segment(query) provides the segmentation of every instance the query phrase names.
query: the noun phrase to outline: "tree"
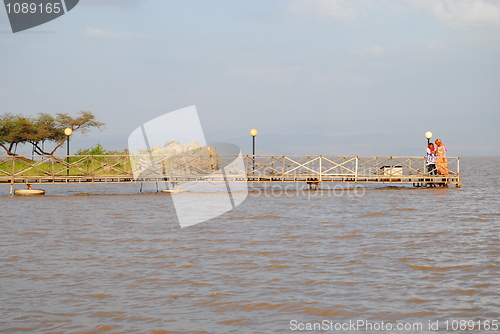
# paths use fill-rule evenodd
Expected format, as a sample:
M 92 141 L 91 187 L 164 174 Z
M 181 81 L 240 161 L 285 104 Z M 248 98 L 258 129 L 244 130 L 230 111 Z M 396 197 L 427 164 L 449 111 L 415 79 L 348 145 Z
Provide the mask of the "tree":
M 54 116 L 45 113 L 41 113 L 35 118 L 26 117 L 19 115 L 5 114 L 0 117 L 0 146 L 10 155 L 15 155 L 15 149 L 18 144 L 30 143 L 33 147 L 34 152 L 41 155 L 53 155 L 64 143 L 67 137 L 64 133 L 65 128 L 71 128 L 73 132 L 78 131 L 84 134 L 88 133 L 93 128 L 102 128 L 104 123 L 96 121 L 93 113 L 86 111 L 80 111 L 78 117 L 72 117 L 67 114 L 58 113 Z M 45 142 L 51 142 L 55 143 L 55 147 L 50 151 L 45 149 Z
M 64 130 L 59 123 L 56 118 L 51 115 L 43 113 L 40 113 L 38 118 L 32 119 L 32 123 L 36 130 L 27 135 L 27 142 L 33 145 L 33 151 L 38 154 L 43 155 L 52 155 L 64 142 L 66 138 Z M 49 153 L 44 151 L 44 146 L 45 142 L 55 142 L 59 144 Z
M 0 146 L 6 151 L 8 155 L 16 155 L 15 152 L 16 149 L 19 144 L 23 144 L 27 142 L 29 138 L 35 130 L 32 123 L 31 119 L 19 115 L 5 114 L 0 116 Z

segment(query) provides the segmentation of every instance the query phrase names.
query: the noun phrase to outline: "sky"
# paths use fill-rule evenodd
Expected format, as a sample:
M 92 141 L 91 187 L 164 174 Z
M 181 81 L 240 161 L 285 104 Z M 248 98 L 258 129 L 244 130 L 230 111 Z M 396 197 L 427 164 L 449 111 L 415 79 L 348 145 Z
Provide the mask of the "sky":
M 500 0 L 260 0 L 248 1 L 226 0 L 82 0 L 73 10 L 50 22 L 23 32 L 12 33 L 4 6 L 0 7 L 0 113 L 35 115 L 39 113 L 68 113 L 75 116 L 79 110 L 89 110 L 107 126 L 101 131 L 95 130 L 86 135 L 75 134 L 71 139 L 71 152 L 100 143 L 108 150 L 126 149 L 128 136 L 140 125 L 166 113 L 190 106 L 196 106 L 207 142 L 239 144 L 244 154 L 250 154 L 252 147 L 251 128 L 257 129 L 256 154 L 283 155 L 392 156 L 423 156 L 426 148 L 425 132 L 430 131 L 447 145 L 449 156 L 500 156 Z

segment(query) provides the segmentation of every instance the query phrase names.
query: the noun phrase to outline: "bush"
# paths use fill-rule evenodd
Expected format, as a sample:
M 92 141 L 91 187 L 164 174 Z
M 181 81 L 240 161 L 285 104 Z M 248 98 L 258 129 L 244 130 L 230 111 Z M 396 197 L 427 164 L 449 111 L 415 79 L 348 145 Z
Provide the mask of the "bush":
M 75 154 L 77 155 L 106 155 L 107 153 L 106 151 L 101 144 L 97 143 L 95 146 L 88 149 L 80 150 Z

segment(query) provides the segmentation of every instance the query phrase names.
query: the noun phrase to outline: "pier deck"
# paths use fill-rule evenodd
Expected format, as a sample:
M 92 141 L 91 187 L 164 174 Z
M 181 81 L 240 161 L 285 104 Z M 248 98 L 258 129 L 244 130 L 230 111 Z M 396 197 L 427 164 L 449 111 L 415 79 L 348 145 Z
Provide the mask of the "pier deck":
M 459 157 L 448 157 L 448 175 L 428 175 L 424 157 L 400 157 L 320 156 L 229 156 L 185 154 L 173 156 L 139 156 L 117 155 L 93 156 L 0 156 L 0 184 L 45 183 L 118 183 L 145 182 L 259 182 L 283 182 L 306 183 L 313 189 L 323 183 L 372 183 L 409 184 L 420 188 L 431 185 L 444 186 L 454 185 L 460 187 Z

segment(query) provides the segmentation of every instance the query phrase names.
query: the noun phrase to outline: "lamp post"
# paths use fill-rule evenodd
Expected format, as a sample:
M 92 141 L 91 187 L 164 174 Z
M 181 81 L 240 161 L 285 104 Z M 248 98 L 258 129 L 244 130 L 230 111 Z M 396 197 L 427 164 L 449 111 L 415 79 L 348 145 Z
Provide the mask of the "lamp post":
M 429 146 L 430 140 L 431 139 L 433 135 L 432 132 L 428 131 L 425 133 L 425 137 L 427 138 L 427 142 Z
M 68 164 L 67 171 L 67 175 L 69 175 L 69 157 L 70 151 L 69 147 L 70 137 L 71 136 L 73 131 L 72 130 L 70 127 L 66 127 L 68 128 L 65 128 L 64 133 L 67 137 L 67 157 L 66 159 Z
M 255 171 L 255 137 L 257 136 L 258 132 L 256 129 L 251 129 L 250 132 L 251 137 L 252 135 L 253 145 L 252 155 L 253 161 L 253 171 Z

